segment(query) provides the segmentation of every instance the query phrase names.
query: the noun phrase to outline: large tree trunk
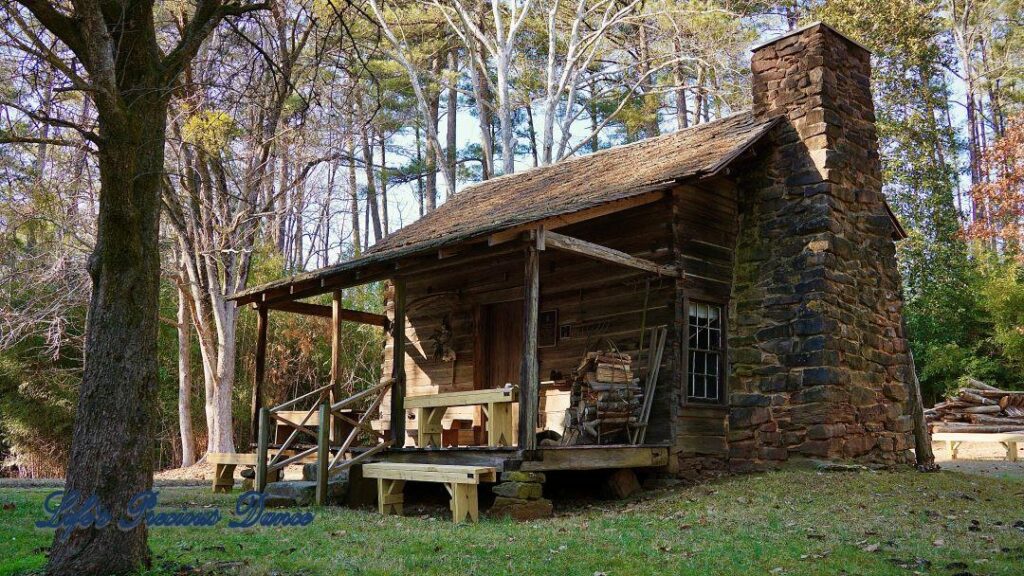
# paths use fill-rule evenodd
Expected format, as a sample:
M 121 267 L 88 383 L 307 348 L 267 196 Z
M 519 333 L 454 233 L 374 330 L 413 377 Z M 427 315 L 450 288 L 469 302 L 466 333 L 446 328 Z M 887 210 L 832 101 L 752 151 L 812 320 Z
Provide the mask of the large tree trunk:
M 191 417 L 191 395 L 192 389 L 190 333 L 192 324 L 187 291 L 183 285 L 179 285 L 178 290 L 177 330 L 178 336 L 178 378 L 179 386 L 178 403 L 179 425 L 181 444 L 181 467 L 187 467 L 195 464 L 195 441 Z M 186 282 L 186 278 L 179 278 L 180 283 Z
M 84 371 L 78 400 L 66 486 L 67 496 L 74 492 L 84 499 L 94 494 L 115 519 L 125 518 L 129 502 L 137 494 L 152 488 L 158 371 L 157 352 L 159 297 L 159 225 L 161 176 L 163 172 L 166 96 L 137 97 L 117 118 L 100 122 L 102 143 L 98 148 L 101 191 L 96 245 L 87 265 L 93 284 L 86 330 Z M 123 532 L 114 522 L 102 528 L 93 527 L 57 532 L 51 551 L 48 572 L 55 575 L 128 573 L 150 563 L 145 522 Z

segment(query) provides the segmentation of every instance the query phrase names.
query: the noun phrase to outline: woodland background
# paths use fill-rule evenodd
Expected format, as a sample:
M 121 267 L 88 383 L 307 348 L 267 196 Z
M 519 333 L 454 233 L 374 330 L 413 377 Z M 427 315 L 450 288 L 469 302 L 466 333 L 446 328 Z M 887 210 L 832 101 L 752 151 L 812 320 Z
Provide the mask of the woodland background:
M 911 237 L 899 245 L 907 324 L 927 406 L 970 376 L 1007 389 L 1024 386 L 1024 0 L 851 0 L 766 2 L 709 0 L 269 0 L 266 7 L 218 29 L 186 71 L 172 98 L 163 192 L 163 287 L 161 301 L 158 468 L 190 464 L 206 452 L 248 447 L 255 317 L 223 299 L 239 288 L 350 259 L 388 233 L 439 205 L 467 184 L 720 118 L 749 107 L 749 48 L 752 42 L 821 19 L 873 50 L 875 99 L 888 200 Z M 90 288 L 86 265 L 93 247 L 99 184 L 95 158 L 95 111 L 88 98 L 53 70 L 62 46 L 11 2 L 0 8 L 0 191 L 0 457 L 7 474 L 38 476 L 62 475 L 70 445 Z M 272 313 L 267 378 L 271 403 L 311 389 L 328 376 L 330 356 L 326 320 Z M 382 340 L 378 330 L 347 323 L 344 337 L 348 386 L 354 390 L 377 380 Z M 174 33 L 188 20 L 191 3 L 185 0 L 157 1 L 161 26 Z M 378 311 L 383 305 L 380 285 L 345 291 L 348 307 Z

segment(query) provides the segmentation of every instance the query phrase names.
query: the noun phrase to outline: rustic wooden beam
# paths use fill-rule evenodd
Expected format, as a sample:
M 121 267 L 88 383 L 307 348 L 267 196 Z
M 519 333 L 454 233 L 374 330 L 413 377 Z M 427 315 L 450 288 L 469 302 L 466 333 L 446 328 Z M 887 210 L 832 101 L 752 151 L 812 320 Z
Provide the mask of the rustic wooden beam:
M 535 244 L 531 243 L 525 249 L 524 296 L 523 355 L 520 374 L 519 413 L 519 445 L 522 450 L 531 451 L 536 449 L 536 432 L 539 404 L 539 371 L 537 353 L 537 331 L 538 325 L 540 256 Z
M 676 278 L 681 277 L 679 272 L 674 266 L 662 265 L 643 259 L 635 257 L 623 252 L 594 243 L 549 231 L 544 231 L 544 243 L 545 247 L 556 249 L 581 255 L 607 262 L 644 270 L 658 275 Z
M 330 391 L 330 404 L 332 405 L 341 399 L 341 350 L 342 342 L 343 314 L 345 310 L 343 306 L 343 294 L 341 290 L 335 290 L 332 295 L 331 338 L 331 361 L 330 376 L 332 385 Z M 329 419 L 330 432 L 329 440 L 336 440 L 338 435 L 338 423 L 332 414 Z
M 390 416 L 393 445 L 397 447 L 403 447 L 405 443 L 406 428 L 405 430 L 406 417 L 404 405 L 406 390 L 405 357 L 405 327 L 406 323 L 405 312 L 406 296 L 405 281 L 401 279 L 393 279 L 394 293 L 394 318 L 391 329 L 393 338 L 392 363 L 391 410 Z
M 262 407 L 262 390 L 265 377 L 266 353 L 268 333 L 268 309 L 262 306 L 257 308 L 257 335 L 251 413 L 251 431 L 250 442 L 256 441 L 259 431 L 259 411 Z
M 294 301 L 278 301 L 265 306 L 270 309 L 299 314 L 330 318 L 334 315 L 333 306 Z M 341 320 L 386 327 L 388 321 L 386 316 L 367 312 L 340 308 Z
M 666 192 L 660 190 L 642 194 L 621 200 L 609 202 L 591 208 L 568 214 L 551 217 L 538 221 L 509 228 L 491 235 L 487 237 L 487 243 L 492 246 L 512 241 L 521 237 L 522 233 L 539 228 L 551 230 L 618 212 L 659 201 L 665 198 Z
M 334 419 L 330 415 L 330 405 L 324 401 L 319 407 L 319 420 L 320 424 L 317 433 L 318 442 L 317 449 L 317 471 L 316 480 L 317 482 L 315 496 L 317 506 L 325 506 L 327 503 L 327 498 L 330 446 L 330 438 L 333 434 L 333 429 L 329 430 L 324 424 L 325 421 Z

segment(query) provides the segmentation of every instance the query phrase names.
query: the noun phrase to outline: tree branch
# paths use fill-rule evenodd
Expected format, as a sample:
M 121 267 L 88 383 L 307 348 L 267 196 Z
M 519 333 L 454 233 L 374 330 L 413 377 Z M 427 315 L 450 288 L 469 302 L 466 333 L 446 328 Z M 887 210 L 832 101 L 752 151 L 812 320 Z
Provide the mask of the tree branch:
M 86 61 L 85 43 L 80 31 L 80 27 L 74 18 L 61 13 L 56 8 L 54 3 L 43 0 L 15 0 L 21 5 L 31 12 L 36 19 L 46 28 L 69 47 L 82 61 Z
M 224 3 L 220 0 L 200 0 L 192 19 L 187 22 L 179 42 L 164 58 L 161 65 L 163 77 L 167 82 L 177 77 L 187 64 L 198 52 L 201 45 L 212 32 L 223 18 L 230 16 L 239 16 L 252 12 L 269 8 L 269 3 L 261 2 L 253 4 Z

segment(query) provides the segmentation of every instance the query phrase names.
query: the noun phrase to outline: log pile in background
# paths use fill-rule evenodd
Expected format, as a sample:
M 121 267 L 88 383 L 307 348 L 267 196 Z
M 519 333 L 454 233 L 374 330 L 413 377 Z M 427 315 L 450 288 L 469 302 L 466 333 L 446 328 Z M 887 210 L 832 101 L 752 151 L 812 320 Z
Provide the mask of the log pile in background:
M 1024 391 L 1008 391 L 999 389 L 974 379 L 967 378 L 957 394 L 925 411 L 925 417 L 934 432 L 1000 433 L 1005 432 L 1024 431 Z
M 629 354 L 613 352 L 598 351 L 587 353 L 576 370 L 571 394 L 570 407 L 567 411 L 564 444 L 599 444 L 617 441 L 622 442 L 629 426 L 638 423 L 642 405 L 642 394 L 640 385 L 631 368 L 632 360 Z

